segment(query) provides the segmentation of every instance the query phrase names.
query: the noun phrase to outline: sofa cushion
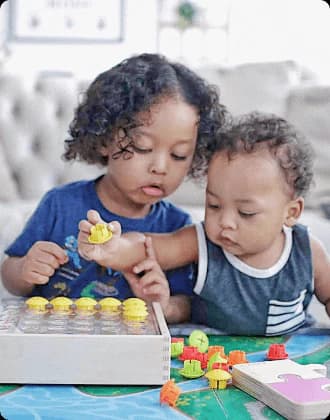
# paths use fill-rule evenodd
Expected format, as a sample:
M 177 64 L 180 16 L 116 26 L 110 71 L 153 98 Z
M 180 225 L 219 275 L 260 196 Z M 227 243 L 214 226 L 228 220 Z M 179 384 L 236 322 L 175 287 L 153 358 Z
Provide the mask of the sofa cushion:
M 7 201 L 14 200 L 18 198 L 18 193 L 16 185 L 13 179 L 13 175 L 8 164 L 5 153 L 0 142 L 0 178 L 1 182 L 0 193 L 0 201 Z
M 329 145 L 330 137 L 330 86 L 320 86 L 314 85 L 293 89 L 288 96 L 287 119 L 297 127 L 306 137 L 312 144 L 316 155 L 314 167 L 315 171 L 315 184 L 306 200 L 307 206 L 315 207 L 323 203 L 330 203 L 330 187 L 329 183 L 330 179 L 330 149 Z
M 2 186 L 7 185 L 0 193 L 0 200 L 5 201 L 18 198 L 27 199 L 40 199 L 41 195 L 54 186 L 78 178 L 90 178 L 100 171 L 90 166 L 84 165 L 84 170 L 78 165 L 65 164 L 61 158 L 64 148 L 64 141 L 68 136 L 68 130 L 69 124 L 73 117 L 74 109 L 78 102 L 79 94 L 83 88 L 73 77 L 50 77 L 44 76 L 34 80 L 26 80 L 16 75 L 1 75 L 0 80 L 0 145 L 3 149 L 0 160 L 1 167 L 0 172 Z
M 282 116 L 286 116 L 286 98 L 290 89 L 300 83 L 303 77 L 301 67 L 293 61 L 287 60 L 288 61 L 250 63 L 227 67 L 218 68 L 214 67 L 207 67 L 198 69 L 199 74 L 211 83 L 217 85 L 220 90 L 220 98 L 222 103 L 227 106 L 232 113 L 236 115 L 256 110 L 274 113 Z

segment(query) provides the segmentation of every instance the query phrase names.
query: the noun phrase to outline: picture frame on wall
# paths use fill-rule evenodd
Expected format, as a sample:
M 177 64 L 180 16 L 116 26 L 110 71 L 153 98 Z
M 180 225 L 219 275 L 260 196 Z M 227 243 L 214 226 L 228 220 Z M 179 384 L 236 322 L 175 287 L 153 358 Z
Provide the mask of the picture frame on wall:
M 17 42 L 38 42 L 59 43 L 63 42 L 68 43 L 83 42 L 100 43 L 121 42 L 123 39 L 123 24 L 124 0 L 35 0 L 31 1 L 21 0 L 10 0 L 9 5 L 9 12 L 8 41 Z

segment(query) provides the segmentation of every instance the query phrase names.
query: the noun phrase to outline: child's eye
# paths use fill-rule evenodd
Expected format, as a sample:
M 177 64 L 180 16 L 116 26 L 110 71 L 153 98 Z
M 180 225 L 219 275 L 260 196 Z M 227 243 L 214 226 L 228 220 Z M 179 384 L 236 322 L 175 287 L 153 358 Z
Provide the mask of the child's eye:
M 187 159 L 187 158 L 186 156 L 182 156 L 172 153 L 172 156 L 174 160 L 183 161 Z
M 145 148 L 139 147 L 134 144 L 133 146 L 132 144 L 133 151 L 137 153 L 142 153 L 140 154 L 148 153 L 152 151 L 153 150 L 149 148 Z

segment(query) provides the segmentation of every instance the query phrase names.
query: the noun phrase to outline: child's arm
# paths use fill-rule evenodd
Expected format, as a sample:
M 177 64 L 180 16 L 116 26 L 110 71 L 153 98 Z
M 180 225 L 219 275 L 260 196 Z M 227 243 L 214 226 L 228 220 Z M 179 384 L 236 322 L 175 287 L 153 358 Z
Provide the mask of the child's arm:
M 52 242 L 38 241 L 33 245 L 25 256 L 21 257 L 7 257 L 2 264 L 1 271 L 2 281 L 5 288 L 12 294 L 24 296 L 28 295 L 37 284 L 46 284 L 59 266 L 67 262 L 68 258 L 64 250 L 58 245 Z
M 113 235 L 111 239 L 103 244 L 91 244 L 88 240 L 92 226 L 98 223 L 104 223 L 96 210 L 90 210 L 87 215 L 87 220 L 84 220 L 79 223 L 78 245 L 79 251 L 83 258 L 95 261 L 101 265 L 111 267 L 116 270 L 123 271 L 132 271 L 134 266 L 146 258 L 145 245 L 146 234 L 136 232 L 131 232 L 121 235 L 121 228 L 119 222 L 112 222 L 107 225 L 112 229 Z M 155 234 L 148 234 L 152 239 L 156 257 L 158 262 L 163 269 L 169 269 L 182 266 L 198 260 L 198 250 L 197 235 L 194 226 L 188 226 L 171 233 Z
M 325 305 L 326 311 L 330 318 L 330 258 L 321 242 L 312 237 L 311 242 L 312 255 L 314 272 L 314 280 L 315 294 L 319 301 Z
M 157 262 L 152 243 L 151 237 L 146 237 L 145 246 L 147 257 L 144 261 L 144 270 L 140 271 L 136 270 L 136 274 L 129 272 L 124 272 L 124 274 L 135 296 L 136 296 L 148 302 L 159 302 L 163 310 L 166 320 L 170 323 L 175 323 L 187 321 L 190 317 L 190 301 L 189 297 L 181 295 L 171 296 L 168 282 L 164 273 Z

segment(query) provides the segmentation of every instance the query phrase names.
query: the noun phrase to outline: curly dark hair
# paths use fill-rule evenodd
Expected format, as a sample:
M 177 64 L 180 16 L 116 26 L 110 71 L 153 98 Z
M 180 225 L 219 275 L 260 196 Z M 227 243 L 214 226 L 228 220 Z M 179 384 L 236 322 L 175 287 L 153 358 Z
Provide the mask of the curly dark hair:
M 272 153 L 280 166 L 283 170 L 288 184 L 296 197 L 306 195 L 313 181 L 313 168 L 314 152 L 311 146 L 302 134 L 298 132 L 294 126 L 284 119 L 273 114 L 266 114 L 255 111 L 232 119 L 231 124 L 227 124 L 225 130 L 220 130 L 217 140 L 209 151 L 206 157 L 208 163 L 215 152 L 227 151 L 229 159 L 239 153 L 251 153 L 261 146 L 266 146 Z
M 100 151 L 102 147 L 109 145 L 115 138 L 114 134 L 121 133 L 120 139 L 116 142 L 120 150 L 111 157 L 115 159 L 121 157 L 128 159 L 134 154 L 132 147 L 134 140 L 130 134 L 132 129 L 147 122 L 138 120 L 137 115 L 143 111 L 149 111 L 151 106 L 168 97 L 180 97 L 188 104 L 193 106 L 197 109 L 199 116 L 199 122 L 197 142 L 193 160 L 188 176 L 197 179 L 204 170 L 205 162 L 205 153 L 215 141 L 216 135 L 228 114 L 224 106 L 219 103 L 219 95 L 216 88 L 208 83 L 191 70 L 182 64 L 169 62 L 163 55 L 145 53 L 125 60 L 109 70 L 102 73 L 92 82 L 84 96 L 82 103 L 76 108 L 75 115 L 69 129 L 70 138 L 65 141 L 65 152 L 62 157 L 66 160 L 78 159 L 93 164 L 107 165 L 109 159 L 103 156 Z

